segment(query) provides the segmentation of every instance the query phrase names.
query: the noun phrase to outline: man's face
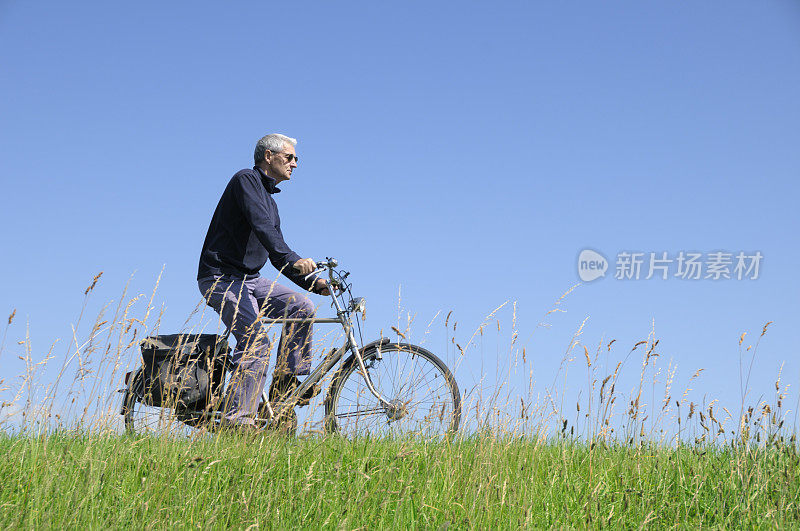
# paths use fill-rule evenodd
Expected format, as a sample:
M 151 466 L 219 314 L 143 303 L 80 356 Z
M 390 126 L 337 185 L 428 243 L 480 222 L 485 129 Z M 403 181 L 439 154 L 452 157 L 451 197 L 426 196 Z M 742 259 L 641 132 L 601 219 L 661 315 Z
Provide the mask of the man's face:
M 268 151 L 265 156 L 266 161 L 268 166 L 267 171 L 268 175 L 275 179 L 277 183 L 290 179 L 292 172 L 297 166 L 297 161 L 295 147 L 289 143 L 285 143 L 282 150 L 278 152 L 274 152 Z

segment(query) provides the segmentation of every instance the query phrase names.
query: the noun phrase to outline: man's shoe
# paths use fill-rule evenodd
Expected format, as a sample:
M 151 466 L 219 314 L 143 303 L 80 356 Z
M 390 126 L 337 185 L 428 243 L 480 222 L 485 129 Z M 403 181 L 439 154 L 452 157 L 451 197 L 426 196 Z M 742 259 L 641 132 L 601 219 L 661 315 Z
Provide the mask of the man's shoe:
M 278 402 L 282 402 L 296 389 L 300 386 L 301 382 L 295 375 L 281 375 L 279 376 L 274 376 L 269 392 L 269 399 L 271 403 Z M 318 383 L 310 388 L 296 400 L 296 407 L 302 407 L 307 406 L 313 398 L 321 392 L 321 387 Z

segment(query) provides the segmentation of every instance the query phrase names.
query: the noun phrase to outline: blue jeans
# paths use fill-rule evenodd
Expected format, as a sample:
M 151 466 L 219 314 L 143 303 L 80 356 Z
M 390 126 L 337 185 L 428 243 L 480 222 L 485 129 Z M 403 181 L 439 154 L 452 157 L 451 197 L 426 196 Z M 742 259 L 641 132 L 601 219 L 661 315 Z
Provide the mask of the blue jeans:
M 255 413 L 265 384 L 270 354 L 267 325 L 261 323 L 260 318 L 312 318 L 315 313 L 315 307 L 308 297 L 262 277 L 246 278 L 225 275 L 198 280 L 198 286 L 206 301 L 219 315 L 236 340 L 236 346 L 229 359 L 234 368 L 228 387 L 225 408 L 225 420 L 229 423 L 252 423 L 251 415 Z M 283 326 L 276 362 L 276 373 L 301 375 L 310 373 L 311 357 L 312 323 L 288 323 Z

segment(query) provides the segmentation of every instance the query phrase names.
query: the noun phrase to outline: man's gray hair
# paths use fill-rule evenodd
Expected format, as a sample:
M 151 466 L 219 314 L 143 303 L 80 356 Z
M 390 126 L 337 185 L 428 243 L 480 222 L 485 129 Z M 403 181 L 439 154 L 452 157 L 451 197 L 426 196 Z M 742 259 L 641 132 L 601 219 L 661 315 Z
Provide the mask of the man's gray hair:
M 265 160 L 266 151 L 278 152 L 283 151 L 285 144 L 297 145 L 297 140 L 281 134 L 268 134 L 259 140 L 256 145 L 254 153 L 254 161 L 256 165 Z

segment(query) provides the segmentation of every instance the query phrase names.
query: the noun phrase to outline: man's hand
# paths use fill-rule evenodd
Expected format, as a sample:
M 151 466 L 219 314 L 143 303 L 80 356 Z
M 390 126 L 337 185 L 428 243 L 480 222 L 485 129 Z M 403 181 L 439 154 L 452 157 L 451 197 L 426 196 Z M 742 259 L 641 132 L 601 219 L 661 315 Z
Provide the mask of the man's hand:
M 317 269 L 316 264 L 313 259 L 309 258 L 297 260 L 293 265 L 294 269 L 298 270 L 301 274 L 306 275 L 310 274 Z
M 328 285 L 327 281 L 321 278 L 317 278 L 312 288 L 312 291 L 317 294 L 326 296 L 330 295 L 330 289 Z

